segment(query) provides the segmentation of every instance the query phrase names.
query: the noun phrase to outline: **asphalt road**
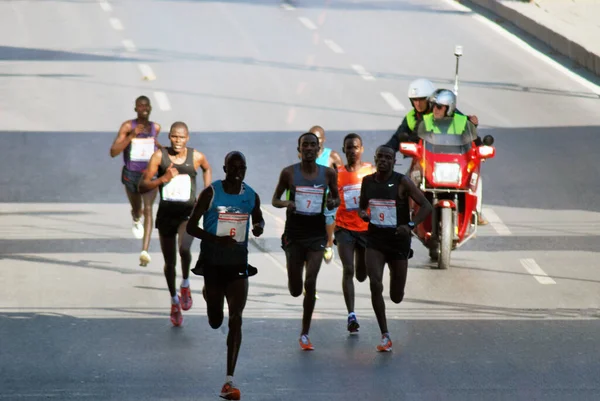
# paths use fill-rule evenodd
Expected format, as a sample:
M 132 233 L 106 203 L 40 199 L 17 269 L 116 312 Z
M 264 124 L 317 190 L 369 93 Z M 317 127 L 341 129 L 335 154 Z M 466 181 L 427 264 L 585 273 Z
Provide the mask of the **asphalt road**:
M 153 101 L 152 119 L 163 125 L 162 144 L 170 123 L 185 120 L 192 130 L 190 145 L 205 153 L 218 179 L 224 155 L 233 149 L 244 152 L 248 160 L 247 180 L 263 199 L 267 225 L 265 235 L 251 244 L 251 260 L 261 271 L 252 279 L 244 323 L 244 338 L 236 375 L 244 400 L 554 400 L 598 398 L 600 276 L 597 259 L 600 230 L 599 97 L 595 92 L 481 21 L 477 15 L 441 1 L 299 1 L 293 10 L 267 0 L 192 1 L 44 1 L 0 1 L 0 237 L 0 399 L 119 400 L 215 400 L 225 375 L 225 330 L 209 329 L 199 277 L 191 277 L 195 306 L 185 315 L 184 328 L 172 328 L 168 318 L 169 306 L 156 230 L 151 245 L 152 263 L 145 269 L 137 265 L 140 243 L 131 236 L 129 209 L 120 180 L 121 156 L 111 160 L 108 151 L 121 122 L 134 116 L 133 99 L 144 93 Z M 392 134 L 408 108 L 407 83 L 425 76 L 442 87 L 453 88 L 455 44 L 465 48 L 460 63 L 459 109 L 479 117 L 481 135 L 493 134 L 498 155 L 484 165 L 484 209 L 492 224 L 481 228 L 477 237 L 453 254 L 453 267 L 446 271 L 433 270 L 422 245 L 415 243 L 404 303 L 394 306 L 386 295 L 394 353 L 382 355 L 374 351 L 379 339 L 367 283 L 357 284 L 357 314 L 362 326 L 359 337 L 347 337 L 339 259 L 322 267 L 318 283 L 319 296 L 310 337 L 317 351 L 303 354 L 297 346 L 303 299 L 289 296 L 280 241 L 284 214 L 268 205 L 280 170 L 296 160 L 296 137 L 316 123 L 326 128 L 328 146 L 339 150 L 344 134 L 357 131 L 365 140 L 365 160 Z

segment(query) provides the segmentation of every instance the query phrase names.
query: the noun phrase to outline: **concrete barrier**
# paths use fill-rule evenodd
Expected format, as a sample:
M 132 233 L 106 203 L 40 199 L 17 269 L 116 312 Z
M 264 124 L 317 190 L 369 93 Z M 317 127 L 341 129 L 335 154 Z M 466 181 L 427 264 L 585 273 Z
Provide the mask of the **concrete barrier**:
M 520 13 L 516 10 L 497 0 L 469 0 L 464 3 L 473 3 L 488 10 L 511 23 L 546 44 L 559 53 L 569 58 L 575 62 L 600 77 L 600 55 L 589 50 L 558 32 L 540 22 Z M 600 41 L 600 38 L 595 39 Z

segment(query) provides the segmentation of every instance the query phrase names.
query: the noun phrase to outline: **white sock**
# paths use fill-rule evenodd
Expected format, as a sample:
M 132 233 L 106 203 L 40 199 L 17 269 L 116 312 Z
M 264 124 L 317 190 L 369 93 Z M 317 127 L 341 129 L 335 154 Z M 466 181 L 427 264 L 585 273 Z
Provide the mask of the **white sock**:
M 183 279 L 181 285 L 181 287 L 187 288 L 191 287 L 190 286 L 189 278 L 187 279 Z
M 173 297 L 171 299 L 172 304 L 179 304 L 179 298 L 177 295 Z
M 228 376 L 230 375 L 226 376 L 226 381 L 224 382 L 229 383 L 233 383 L 233 376 Z
M 355 317 L 355 312 L 351 312 L 347 315 L 350 317 Z

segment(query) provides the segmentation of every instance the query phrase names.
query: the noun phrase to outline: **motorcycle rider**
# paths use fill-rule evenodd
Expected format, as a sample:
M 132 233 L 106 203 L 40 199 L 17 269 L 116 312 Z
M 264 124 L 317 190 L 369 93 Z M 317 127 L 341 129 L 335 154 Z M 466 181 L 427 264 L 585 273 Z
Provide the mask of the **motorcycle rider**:
M 433 101 L 441 92 L 449 90 L 443 89 L 436 89 L 435 85 L 429 80 L 422 78 L 410 82 L 408 90 L 408 97 L 413 108 L 408 112 L 395 132 L 385 145 L 398 151 L 401 142 L 419 142 L 418 131 L 417 131 L 419 123 L 423 121 L 424 116 L 430 115 L 433 111 Z M 451 92 L 454 98 L 452 112 L 451 116 L 461 116 L 467 119 L 469 125 L 473 127 L 476 136 L 477 131 L 478 119 L 476 115 L 466 116 L 456 109 L 456 96 Z M 481 213 L 481 209 L 478 204 L 478 225 L 486 225 L 488 223 Z M 481 177 L 478 189 L 478 195 L 481 195 Z M 480 138 L 477 146 L 481 144 Z M 481 202 L 481 197 L 479 196 L 479 202 Z
M 408 88 L 408 97 L 413 108 L 408 112 L 395 132 L 385 145 L 390 147 L 398 151 L 401 142 L 411 141 L 412 142 L 418 142 L 417 129 L 417 125 L 423 120 L 423 116 L 432 112 L 432 106 L 430 100 L 436 91 L 436 88 L 432 82 L 424 78 L 420 78 L 411 82 Z M 472 115 L 467 117 L 476 127 L 478 123 L 478 119 L 476 115 Z M 454 110 L 458 114 L 463 114 L 458 110 Z
M 430 99 L 432 107 L 432 113 L 424 115 L 422 125 L 418 128 L 420 132 L 426 132 L 454 134 L 462 135 L 467 132 L 471 135 L 476 146 L 482 146 L 482 139 L 477 135 L 477 128 L 466 116 L 456 112 L 456 96 L 452 91 L 445 89 L 440 89 L 433 94 Z M 477 209 L 478 219 L 478 225 L 484 225 L 488 223 L 482 214 L 482 178 L 480 174 L 476 192 L 478 199 Z

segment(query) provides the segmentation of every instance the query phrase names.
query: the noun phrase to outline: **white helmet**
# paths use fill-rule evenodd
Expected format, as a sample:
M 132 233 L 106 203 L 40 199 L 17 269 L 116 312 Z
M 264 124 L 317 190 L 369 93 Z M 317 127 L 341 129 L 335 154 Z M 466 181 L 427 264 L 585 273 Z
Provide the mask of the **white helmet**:
M 436 88 L 432 82 L 426 79 L 421 78 L 413 81 L 409 84 L 408 91 L 408 98 L 412 99 L 413 98 L 427 98 L 434 92 Z
M 451 91 L 446 89 L 441 89 L 436 91 L 431 97 L 429 101 L 433 104 L 443 105 L 447 106 L 446 116 L 453 116 L 456 109 L 456 103 L 457 99 L 455 94 Z

